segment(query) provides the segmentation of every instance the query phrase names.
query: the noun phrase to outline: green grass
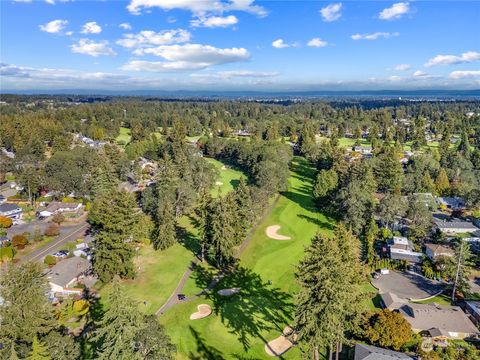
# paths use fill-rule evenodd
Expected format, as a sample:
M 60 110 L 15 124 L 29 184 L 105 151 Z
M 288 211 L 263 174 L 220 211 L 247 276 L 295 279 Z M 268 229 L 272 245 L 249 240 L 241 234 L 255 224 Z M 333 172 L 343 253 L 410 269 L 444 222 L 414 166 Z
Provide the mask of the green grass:
M 329 235 L 333 232 L 334 221 L 317 212 L 310 194 L 315 171 L 302 159 L 296 157 L 289 181 L 289 188 L 279 199 L 270 213 L 256 229 L 240 260 L 240 269 L 232 276 L 223 279 L 213 292 L 203 298 L 176 306 L 160 317 L 160 321 L 165 324 L 168 332 L 177 346 L 179 359 L 187 359 L 197 356 L 204 358 L 243 358 L 266 359 L 270 358 L 264 351 L 265 343 L 279 336 L 283 328 L 291 322 L 294 310 L 292 305 L 293 297 L 298 288 L 294 280 L 295 266 L 303 256 L 304 247 L 308 245 L 317 230 Z M 187 283 L 186 289 L 193 292 L 207 285 L 213 274 L 201 267 Z M 196 311 L 196 306 L 201 303 L 209 303 L 214 310 L 214 315 L 201 320 L 189 321 L 189 315 Z M 265 233 L 266 227 L 277 224 L 282 226 L 280 233 L 290 236 L 292 240 L 280 241 L 268 238 Z M 226 299 L 216 295 L 216 290 L 229 287 L 242 287 L 242 293 Z M 283 359 L 296 359 L 301 358 L 300 350 L 293 348 L 284 355 Z
M 177 285 L 193 257 L 193 253 L 180 244 L 176 244 L 165 251 L 156 251 L 150 246 L 144 246 L 140 250 L 136 260 L 136 269 L 137 275 L 135 279 L 122 281 L 122 284 L 127 294 L 137 301 L 141 310 L 149 314 L 155 313 L 167 300 Z M 106 302 L 106 296 L 111 288 L 108 285 L 101 288 L 102 302 Z M 143 302 L 146 301 L 146 306 Z
M 131 139 L 131 131 L 129 128 L 121 127 L 120 128 L 120 132 L 116 139 L 116 142 L 121 144 L 125 145 L 129 143 Z
M 220 178 L 216 179 L 216 183 L 211 191 L 212 196 L 216 197 L 222 194 L 226 194 L 234 189 L 238 185 L 240 178 L 246 178 L 245 174 L 241 171 L 224 164 L 217 160 L 210 158 L 206 158 L 207 161 L 215 166 L 219 173 L 219 177 Z
M 430 299 L 416 302 L 414 303 L 426 304 L 430 304 L 435 303 L 441 305 L 452 305 L 451 300 L 451 299 L 449 296 L 442 294 L 439 295 L 434 297 Z

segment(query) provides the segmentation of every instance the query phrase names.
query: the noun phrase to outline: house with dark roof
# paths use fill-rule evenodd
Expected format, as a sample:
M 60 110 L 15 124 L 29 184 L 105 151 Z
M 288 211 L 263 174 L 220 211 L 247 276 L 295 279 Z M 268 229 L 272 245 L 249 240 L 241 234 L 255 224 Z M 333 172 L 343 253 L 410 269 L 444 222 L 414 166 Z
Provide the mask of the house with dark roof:
M 436 227 L 442 232 L 449 235 L 453 235 L 461 233 L 473 233 L 480 230 L 480 229 L 471 222 L 466 221 L 458 219 L 453 219 L 449 221 L 446 219 L 441 219 L 434 217 L 434 222 Z
M 354 360 L 388 360 L 411 359 L 415 359 L 407 355 L 407 354 L 378 347 L 369 345 L 361 344 L 355 344 L 355 351 Z
M 391 311 L 399 309 L 401 307 L 406 304 L 406 301 L 402 299 L 395 294 L 394 293 L 386 292 L 388 293 L 384 293 L 380 294 L 381 302 L 382 307 L 391 310 Z
M 407 238 L 398 236 L 394 236 L 393 238 L 388 240 L 387 242 L 390 255 L 390 258 L 396 260 L 404 260 L 413 263 L 419 263 L 422 261 L 423 253 L 412 251 L 414 250 L 413 243 L 409 240 Z
M 22 216 L 23 211 L 18 205 L 9 203 L 2 203 L 4 204 L 0 204 L 0 216 L 4 216 L 13 219 L 17 220 L 21 218 Z
M 460 210 L 465 209 L 466 204 L 464 199 L 460 197 L 437 197 L 436 200 L 437 204 L 441 207 L 447 209 L 456 210 Z
M 427 332 L 431 337 L 443 340 L 448 339 L 462 339 L 477 335 L 480 333 L 473 323 L 460 307 L 456 306 L 448 306 L 433 304 L 428 304 L 410 303 L 404 305 L 398 310 L 410 324 L 413 331 L 418 333 L 423 332 Z
M 470 314 L 477 326 L 480 325 L 480 301 L 466 301 L 465 304 L 465 311 L 469 314 Z
M 75 288 L 72 287 L 76 282 L 90 271 L 91 265 L 89 261 L 81 257 L 75 257 L 67 258 L 61 261 L 45 272 L 52 292 L 59 295 L 80 294 L 82 293 L 83 289 Z

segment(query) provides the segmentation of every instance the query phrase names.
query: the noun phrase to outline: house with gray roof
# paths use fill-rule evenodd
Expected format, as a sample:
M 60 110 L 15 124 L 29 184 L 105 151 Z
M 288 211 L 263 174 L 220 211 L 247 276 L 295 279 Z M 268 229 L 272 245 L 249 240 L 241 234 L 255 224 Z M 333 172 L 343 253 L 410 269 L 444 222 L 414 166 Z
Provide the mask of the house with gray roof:
M 427 332 L 432 338 L 447 339 L 462 339 L 474 336 L 480 333 L 473 323 L 460 307 L 456 306 L 448 306 L 433 304 L 428 304 L 410 303 L 403 306 L 398 310 L 410 324 L 413 331 L 418 333 L 423 332 Z
M 480 230 L 480 229 L 471 222 L 458 219 L 453 219 L 449 221 L 445 219 L 434 218 L 434 222 L 436 227 L 442 232 L 449 235 L 453 235 L 461 233 L 473 233 Z
M 79 279 L 90 271 L 91 265 L 89 261 L 81 257 L 70 257 L 72 258 L 67 258 L 61 261 L 45 272 L 52 292 L 59 295 L 80 294 L 83 289 L 73 288 L 72 287 Z
M 460 197 L 437 197 L 436 200 L 437 204 L 441 207 L 443 207 L 447 209 L 456 210 L 460 210 L 465 209 L 466 204 L 464 199 Z
M 18 205 L 9 203 L 2 203 L 4 204 L 0 204 L 0 216 L 3 216 L 8 217 L 12 219 L 20 219 L 22 215 L 23 211 L 22 210 Z
M 428 258 L 432 260 L 434 260 L 440 257 L 452 257 L 454 254 L 454 250 L 449 247 L 440 244 L 436 244 L 428 243 L 426 244 L 425 245 L 425 252 Z
M 378 347 L 369 345 L 361 344 L 355 344 L 355 351 L 354 360 L 387 360 L 410 359 L 415 359 L 407 355 L 407 354 Z
M 393 238 L 388 240 L 387 242 L 391 259 L 396 260 L 403 260 L 414 263 L 419 263 L 422 261 L 423 255 L 422 253 L 414 251 L 414 247 L 412 242 L 406 238 L 398 236 L 394 236 Z
M 382 307 L 391 310 L 391 311 L 399 309 L 401 307 L 406 304 L 406 301 L 402 299 L 395 294 L 393 293 L 388 292 L 380 294 L 380 295 Z

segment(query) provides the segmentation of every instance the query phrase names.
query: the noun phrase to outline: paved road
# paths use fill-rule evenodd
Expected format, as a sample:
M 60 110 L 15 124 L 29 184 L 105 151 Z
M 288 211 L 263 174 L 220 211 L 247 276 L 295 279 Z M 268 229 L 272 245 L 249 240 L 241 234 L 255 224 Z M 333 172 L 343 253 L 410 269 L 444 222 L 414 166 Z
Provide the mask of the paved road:
M 82 222 L 76 225 L 61 227 L 61 231 L 59 236 L 57 238 L 47 245 L 34 251 L 27 255 L 20 258 L 19 263 L 30 261 L 42 261 L 45 256 L 49 254 L 52 254 L 57 251 L 62 247 L 69 241 L 73 241 L 80 237 L 84 237 L 86 233 L 89 228 L 89 224 L 85 222 Z

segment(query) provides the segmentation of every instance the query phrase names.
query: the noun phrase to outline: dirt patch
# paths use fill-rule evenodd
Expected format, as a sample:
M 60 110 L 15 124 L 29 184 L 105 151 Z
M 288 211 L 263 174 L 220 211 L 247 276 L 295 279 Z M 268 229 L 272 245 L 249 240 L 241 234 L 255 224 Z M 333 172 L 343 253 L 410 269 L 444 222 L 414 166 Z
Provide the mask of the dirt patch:
M 273 225 L 266 228 L 266 235 L 270 238 L 276 240 L 289 240 L 292 238 L 291 237 L 283 235 L 278 234 L 278 230 L 282 227 L 279 225 Z
M 293 329 L 288 326 L 283 330 L 282 335 L 281 335 L 275 339 L 269 342 L 265 346 L 265 351 L 268 355 L 273 356 L 279 356 L 283 354 L 287 351 L 293 346 L 293 342 L 296 338 L 296 334 L 293 334 Z M 287 336 L 292 337 L 291 341 Z
M 190 315 L 190 320 L 194 320 L 201 319 L 207 317 L 212 313 L 212 309 L 210 305 L 206 304 L 201 304 L 197 306 L 198 311 Z

